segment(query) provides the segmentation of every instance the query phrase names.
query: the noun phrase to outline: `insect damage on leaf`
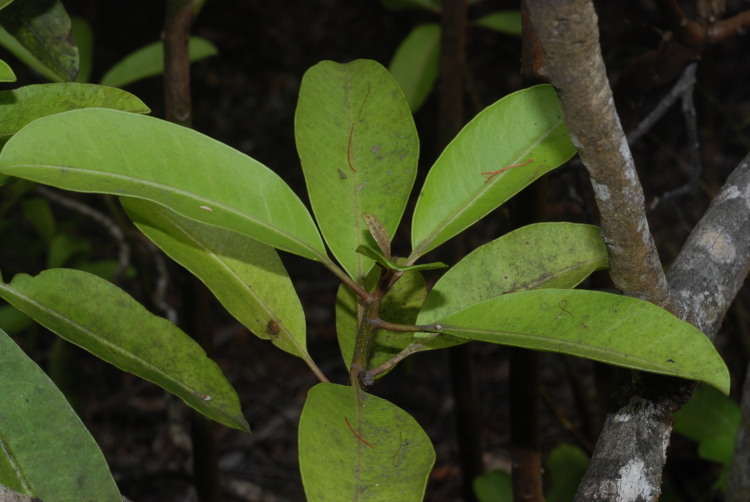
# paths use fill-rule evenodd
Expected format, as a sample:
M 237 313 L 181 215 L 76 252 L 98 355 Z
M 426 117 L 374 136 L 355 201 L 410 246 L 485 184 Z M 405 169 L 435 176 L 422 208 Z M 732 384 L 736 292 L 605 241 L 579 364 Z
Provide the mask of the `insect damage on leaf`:
M 273 338 L 274 337 L 278 336 L 280 332 L 280 328 L 279 324 L 276 320 L 272 319 L 270 319 L 267 324 L 265 331 L 265 333 Z

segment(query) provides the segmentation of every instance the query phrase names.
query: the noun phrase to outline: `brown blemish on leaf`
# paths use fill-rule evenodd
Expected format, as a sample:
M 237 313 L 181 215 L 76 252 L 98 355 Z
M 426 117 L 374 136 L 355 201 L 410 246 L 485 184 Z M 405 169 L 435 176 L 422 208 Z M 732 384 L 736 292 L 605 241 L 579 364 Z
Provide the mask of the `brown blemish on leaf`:
M 266 334 L 272 337 L 276 337 L 279 335 L 280 331 L 280 327 L 277 321 L 271 318 L 268 322 L 265 330 Z

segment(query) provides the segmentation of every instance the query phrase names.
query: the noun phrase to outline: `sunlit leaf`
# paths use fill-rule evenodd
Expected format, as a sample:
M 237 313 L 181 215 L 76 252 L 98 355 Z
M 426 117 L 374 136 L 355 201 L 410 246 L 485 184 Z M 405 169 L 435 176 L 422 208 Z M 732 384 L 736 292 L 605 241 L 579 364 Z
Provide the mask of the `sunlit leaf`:
M 48 501 L 61 502 L 79 502 L 85 500 L 118 501 L 121 497 L 102 453 L 92 437 L 63 395 L 44 372 L 20 349 L 6 333 L 0 330 L 0 401 L 0 483 L 18 492 Z
M 397 49 L 389 65 L 389 70 L 401 87 L 413 113 L 419 109 L 431 92 L 437 79 L 439 67 L 440 43 L 440 26 L 434 23 L 418 25 L 401 43 Z
M 243 416 L 237 395 L 218 367 L 195 341 L 170 322 L 152 314 L 126 293 L 107 281 L 88 273 L 69 269 L 49 269 L 34 277 L 20 273 L 9 283 L 0 284 L 0 296 L 11 304 L 66 340 L 83 348 L 100 358 L 118 367 L 155 383 L 178 396 L 190 406 L 207 416 L 227 426 L 248 431 L 249 427 Z
M 511 94 L 485 109 L 466 125 L 446 148 L 429 171 L 415 208 L 412 226 L 412 260 L 441 244 L 476 222 L 532 182 L 569 159 L 576 152 L 563 123 L 561 109 L 554 89 L 548 85 L 540 85 Z M 482 174 L 503 170 L 493 176 Z
M 258 337 L 270 340 L 281 349 L 304 359 L 310 359 L 306 349 L 305 330 L 305 316 L 299 299 L 284 266 L 274 249 L 237 233 L 200 223 L 180 216 L 157 204 L 142 200 L 125 198 L 122 202 L 128 214 L 139 229 L 173 259 L 195 274 L 205 284 L 228 311 Z
M 295 136 L 312 206 L 322 233 L 333 254 L 352 278 L 361 283 L 374 261 L 356 252 L 358 246 L 365 243 L 376 246 L 363 220 L 362 213 L 371 213 L 378 218 L 389 235 L 393 236 L 402 216 L 416 176 L 419 147 L 417 134 L 409 108 L 396 82 L 386 69 L 374 61 L 357 60 L 347 64 L 324 61 L 310 68 L 303 78 L 295 119 Z
M 355 500 L 361 502 L 422 501 L 427 480 L 435 459 L 435 453 L 427 435 L 410 415 L 384 399 L 364 393 L 357 397 L 353 388 L 334 384 L 318 384 L 309 391 L 300 419 L 299 430 L 299 463 L 308 502 Z
M 705 382 L 728 394 L 730 381 L 726 365 L 707 337 L 696 328 L 651 303 L 629 297 L 607 293 L 579 290 L 544 289 L 508 294 L 476 303 L 438 320 L 444 333 L 473 340 L 569 354 L 628 368 Z
M 61 113 L 34 121 L 12 137 L 0 154 L 0 173 L 76 191 L 107 193 L 150 200 L 159 203 L 188 218 L 235 231 L 272 246 L 315 260 L 330 262 L 317 229 L 309 213 L 298 197 L 278 175 L 260 163 L 238 151 L 193 130 L 155 118 L 105 109 L 86 109 Z M 37 148 L 42 137 L 46 148 Z
M 115 87 L 122 87 L 143 79 L 162 74 L 164 70 L 164 50 L 163 42 L 159 41 L 148 45 L 133 52 L 117 63 L 102 77 L 100 84 Z M 190 61 L 195 62 L 217 54 L 218 50 L 212 43 L 205 39 L 198 37 L 190 37 L 188 48 Z

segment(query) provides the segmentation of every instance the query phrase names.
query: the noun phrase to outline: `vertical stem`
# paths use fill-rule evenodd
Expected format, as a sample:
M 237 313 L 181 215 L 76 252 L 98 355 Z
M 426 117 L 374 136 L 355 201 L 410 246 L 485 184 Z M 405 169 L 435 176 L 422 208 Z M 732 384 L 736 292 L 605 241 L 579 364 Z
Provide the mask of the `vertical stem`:
M 538 353 L 520 348 L 510 348 L 509 375 L 509 398 L 512 481 L 514 500 L 527 502 L 543 502 L 539 422 L 540 394 Z M 522 0 L 521 7 L 523 27 L 522 38 L 522 55 L 521 72 L 525 86 L 543 82 L 543 56 L 537 35 L 529 19 L 526 2 Z M 522 192 L 514 199 L 513 206 L 512 226 L 516 228 L 545 219 L 546 208 L 547 178 L 543 178 Z
M 190 128 L 192 123 L 192 111 L 190 81 L 189 37 L 193 19 L 197 9 L 192 0 L 167 0 L 166 16 L 164 30 L 164 87 L 165 113 L 167 120 Z M 191 410 L 191 437 L 193 445 L 193 475 L 200 502 L 222 502 L 222 496 L 218 463 L 218 450 L 211 421 Z M 211 296 L 206 287 L 193 276 L 189 276 L 189 285 L 183 294 L 184 312 L 189 313 L 187 330 L 210 356 L 213 347 L 212 324 L 209 307 Z
M 439 113 L 438 146 L 442 149 L 452 140 L 464 124 L 464 108 L 463 104 L 464 90 L 466 37 L 467 29 L 467 0 L 446 0 L 443 4 L 441 31 L 441 53 L 439 87 Z M 472 480 L 483 473 L 483 466 L 480 436 L 479 402 L 470 344 L 464 344 L 449 349 L 452 387 L 456 409 L 456 424 L 463 479 L 464 500 L 471 501 L 476 500 L 473 490 Z

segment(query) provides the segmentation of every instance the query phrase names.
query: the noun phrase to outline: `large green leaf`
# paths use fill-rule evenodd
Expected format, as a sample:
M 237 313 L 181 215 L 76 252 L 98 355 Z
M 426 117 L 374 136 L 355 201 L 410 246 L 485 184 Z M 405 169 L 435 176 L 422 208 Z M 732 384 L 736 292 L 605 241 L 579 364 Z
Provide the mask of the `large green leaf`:
M 71 502 L 104 501 L 113 502 L 122 500 L 102 453 L 94 440 L 60 391 L 47 376 L 13 341 L 4 331 L 0 330 L 0 438 L 0 483 L 18 492 L 40 498 L 47 502 Z
M 444 274 L 434 285 L 420 311 L 418 324 L 428 324 L 479 301 L 508 293 L 541 288 L 573 288 L 596 270 L 607 268 L 608 264 L 607 250 L 598 227 L 591 225 L 567 223 L 539 223 L 522 227 L 475 249 Z
M 357 501 L 361 502 L 422 501 L 427 480 L 435 459 L 435 453 L 428 437 L 416 421 L 408 414 L 388 401 L 366 393 L 356 394 L 355 388 L 332 384 L 318 384 L 309 391 L 300 419 L 299 430 L 299 463 L 308 502 Z
M 696 328 L 651 303 L 629 297 L 599 292 L 576 290 L 543 289 L 508 294 L 476 303 L 438 320 L 443 332 L 468 339 L 569 354 L 628 368 L 701 381 L 709 384 L 728 394 L 730 382 L 728 370 L 722 359 L 706 336 Z
M 564 126 L 560 106 L 554 89 L 548 85 L 540 85 L 510 94 L 484 110 L 465 126 L 442 153 L 429 172 L 416 205 L 412 225 L 412 252 L 410 262 L 448 240 L 480 219 L 532 182 L 569 159 L 576 152 Z M 518 164 L 525 164 L 491 176 L 482 173 L 497 171 Z
M 417 134 L 409 108 L 396 82 L 386 69 L 374 61 L 357 60 L 347 64 L 324 61 L 309 69 L 303 78 L 295 118 L 296 141 L 313 209 L 323 235 L 332 252 L 351 277 L 361 283 L 374 261 L 356 252 L 359 245 L 366 243 L 377 248 L 362 218 L 363 213 L 371 213 L 379 219 L 389 235 L 393 235 L 403 214 L 416 174 L 419 147 Z
M 186 217 L 241 233 L 264 243 L 311 259 L 329 262 L 321 238 L 309 213 L 297 196 L 279 176 L 257 161 L 223 144 L 193 130 L 150 117 L 103 109 L 84 109 L 71 111 L 39 119 L 26 126 L 8 142 L 0 155 L 0 172 L 70 190 L 105 193 L 147 199 L 166 206 Z M 38 148 L 41 141 L 46 148 Z
M 25 63 L 51 80 L 61 82 L 75 80 L 79 64 L 77 47 L 70 36 L 71 28 L 71 21 L 62 3 L 58 0 L 23 0 L 12 4 L 0 11 L 0 43 Z
M 270 340 L 281 349 L 307 360 L 309 356 L 306 349 L 305 333 L 306 327 L 303 309 L 286 270 L 274 249 L 242 235 L 182 217 L 158 204 L 138 199 L 124 198 L 122 202 L 128 214 L 139 229 L 173 259 L 200 278 L 229 312 L 258 337 Z
M 4 145 L 13 134 L 32 121 L 42 117 L 75 109 L 88 108 L 107 108 L 136 113 L 149 113 L 149 108 L 137 97 L 127 92 L 114 88 L 90 84 L 72 83 L 53 83 L 26 86 L 11 90 L 0 92 L 0 146 Z
M 131 372 L 162 387 L 178 396 L 190 406 L 207 416 L 227 426 L 249 431 L 236 393 L 219 368 L 205 353 L 197 343 L 171 323 L 150 313 L 126 293 L 112 284 L 89 273 L 66 269 L 49 269 L 34 277 L 20 273 L 9 283 L 0 283 L 0 296 L 53 332 L 123 370 Z
M 122 87 L 137 81 L 163 73 L 164 65 L 164 55 L 163 40 L 148 45 L 133 52 L 117 63 L 102 77 L 101 84 L 116 87 Z M 189 37 L 189 58 L 191 63 L 218 54 L 217 48 L 210 41 L 197 37 Z
M 399 324 L 414 324 L 420 307 L 424 301 L 427 293 L 424 278 L 419 271 L 407 271 L 385 296 L 381 305 L 380 319 Z M 359 308 L 356 295 L 343 284 L 339 287 L 336 299 L 336 327 L 339 344 L 345 363 L 349 368 L 353 356 L 358 326 Z M 368 368 L 374 368 L 387 361 L 411 343 L 412 334 L 382 330 L 377 330 L 373 344 L 373 350 Z M 367 276 L 367 286 L 372 290 L 379 277 L 380 269 L 376 268 Z M 382 372 L 379 377 L 387 374 Z
M 419 109 L 431 92 L 437 79 L 439 67 L 440 43 L 440 25 L 433 23 L 419 25 L 413 29 L 396 50 L 389 66 L 389 70 L 399 84 L 409 104 L 411 111 L 414 112 Z

